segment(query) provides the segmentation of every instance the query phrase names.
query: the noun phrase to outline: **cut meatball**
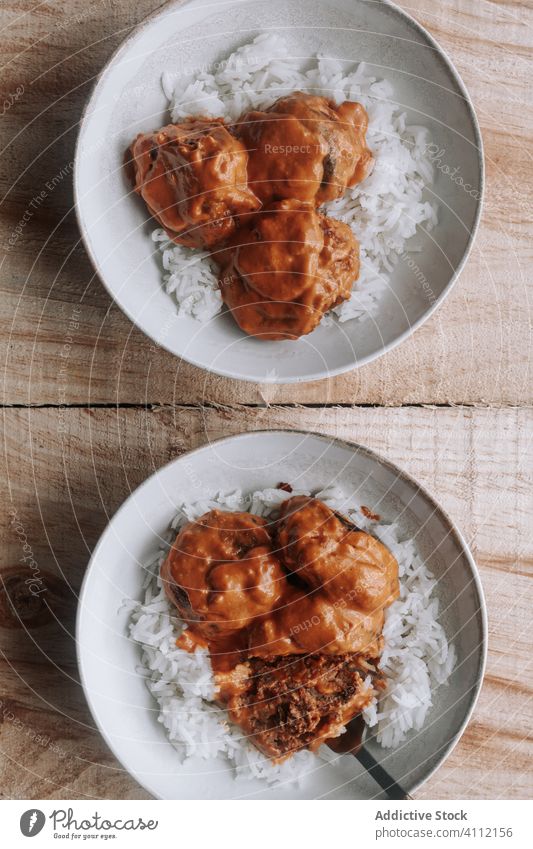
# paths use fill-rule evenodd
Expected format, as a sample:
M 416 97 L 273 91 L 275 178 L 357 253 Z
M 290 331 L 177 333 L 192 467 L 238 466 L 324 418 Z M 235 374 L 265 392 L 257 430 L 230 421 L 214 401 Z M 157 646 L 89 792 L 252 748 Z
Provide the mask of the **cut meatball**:
M 347 225 L 317 213 L 311 205 L 294 200 L 285 200 L 272 205 L 267 209 L 251 216 L 248 225 L 238 232 L 221 258 L 223 268 L 219 284 L 223 300 L 231 310 L 236 323 L 247 333 L 265 340 L 294 339 L 311 332 L 328 310 L 349 297 L 359 273 L 359 246 L 351 230 Z
M 294 495 L 281 504 L 278 516 L 269 521 L 250 513 L 235 513 L 213 510 L 183 526 L 160 570 L 166 593 L 188 626 L 176 642 L 180 648 L 192 652 L 199 646 L 208 649 L 216 686 L 216 699 L 257 748 L 277 762 L 304 748 L 314 750 L 323 742 L 341 734 L 345 725 L 366 707 L 385 683 L 378 666 L 383 649 L 384 610 L 398 595 L 398 565 L 392 554 L 377 540 L 357 528 L 318 499 Z
M 251 660 L 241 666 L 237 686 L 235 674 L 228 688 L 223 676 L 217 676 L 223 703 L 227 707 L 231 719 L 241 727 L 255 746 L 278 763 L 303 748 L 313 751 L 328 739 L 339 735 L 347 723 L 373 700 L 374 688 L 364 681 L 375 670 L 360 658 L 349 655 L 327 657 L 317 656 L 275 658 L 269 661 Z
M 362 181 L 372 170 L 374 159 L 366 144 L 366 134 L 368 123 L 367 114 L 362 104 L 346 101 L 339 106 L 326 98 L 297 92 L 277 100 L 266 112 L 252 111 L 241 118 L 237 129 L 249 152 L 248 176 L 250 188 L 265 203 L 285 198 L 294 198 L 317 205 L 339 198 L 348 187 Z
M 238 216 L 259 208 L 260 203 L 247 185 L 247 154 L 241 141 L 231 134 L 222 119 L 192 118 L 177 124 L 171 124 L 154 133 L 142 134 L 136 138 L 127 154 L 127 163 L 136 191 L 144 200 L 149 210 L 174 242 L 189 246 L 213 247 L 225 241 L 235 230 Z

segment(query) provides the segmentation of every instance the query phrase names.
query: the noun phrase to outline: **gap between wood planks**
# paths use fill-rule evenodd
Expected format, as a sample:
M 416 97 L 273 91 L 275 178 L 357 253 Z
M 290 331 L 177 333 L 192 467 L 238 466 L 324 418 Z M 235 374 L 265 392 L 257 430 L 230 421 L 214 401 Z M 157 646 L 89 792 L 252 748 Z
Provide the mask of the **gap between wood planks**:
M 497 404 L 473 402 L 457 403 L 440 403 L 424 402 L 400 404 L 354 403 L 344 402 L 322 403 L 299 403 L 283 402 L 274 404 L 257 402 L 237 403 L 225 405 L 217 402 L 189 403 L 180 403 L 174 404 L 154 402 L 108 402 L 86 403 L 79 402 L 68 404 L 46 403 L 26 404 L 20 403 L 0 404 L 0 409 L 6 410 L 15 409 L 60 409 L 64 410 L 75 409 L 150 409 L 151 411 L 179 409 L 189 410 L 202 409 L 210 409 L 227 411 L 243 409 L 340 409 L 381 409 L 385 410 L 400 409 L 441 409 L 522 410 L 533 409 L 533 405 L 507 404 Z

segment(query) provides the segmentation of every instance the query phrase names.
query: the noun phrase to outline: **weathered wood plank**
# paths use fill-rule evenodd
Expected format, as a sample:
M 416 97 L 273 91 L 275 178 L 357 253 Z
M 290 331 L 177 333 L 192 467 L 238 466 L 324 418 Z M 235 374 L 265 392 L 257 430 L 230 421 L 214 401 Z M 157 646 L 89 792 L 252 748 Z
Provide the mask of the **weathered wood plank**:
M 6 403 L 81 403 L 101 401 L 187 403 L 202 401 L 254 403 L 262 399 L 259 387 L 221 379 L 182 364 L 150 343 L 110 301 L 80 245 L 72 210 L 71 171 L 76 128 L 90 83 L 116 45 L 141 17 L 161 3 L 143 0 L 135 4 L 72 2 L 40 4 L 29 15 L 30 3 L 11 0 L 2 6 L 5 66 L 0 84 L 5 97 L 24 87 L 23 94 L 2 117 L 1 132 L 7 146 L 0 160 L 0 187 L 5 197 L 0 235 L 4 256 L 0 274 L 6 299 L 0 326 L 4 349 Z M 331 381 L 270 390 L 270 401 L 373 403 L 383 405 L 430 403 L 521 404 L 531 400 L 531 336 L 528 309 L 531 293 L 528 270 L 531 253 L 531 140 L 533 120 L 527 94 L 531 72 L 529 37 L 533 11 L 521 2 L 472 4 L 466 0 L 412 0 L 407 9 L 433 32 L 454 59 L 474 98 L 485 139 L 488 183 L 484 217 L 473 254 L 455 290 L 433 318 L 408 341 L 376 363 Z M 56 175 L 64 175 L 38 208 L 31 208 L 32 199 Z M 13 248 L 9 244 L 10 236 L 29 208 L 31 217 Z M 65 358 L 69 336 L 75 342 Z M 71 329 L 73 310 L 78 328 Z
M 6 510 L 1 519 L 2 548 L 5 554 L 0 595 L 0 624 L 1 740 L 0 781 L 5 795 L 19 797 L 142 797 L 139 787 L 119 769 L 92 725 L 78 682 L 73 634 L 76 597 L 92 548 L 110 516 L 128 494 L 155 468 L 190 448 L 227 434 L 272 427 L 311 429 L 364 443 L 400 465 L 429 489 L 463 529 L 480 567 L 489 610 L 490 638 L 487 678 L 474 717 L 458 747 L 433 779 L 420 791 L 420 797 L 465 798 L 523 797 L 531 795 L 530 746 L 533 641 L 529 625 L 533 555 L 533 542 L 528 532 L 532 503 L 533 454 L 530 442 L 533 410 L 387 409 L 362 408 L 232 410 L 169 408 L 154 410 L 6 410 Z M 48 590 L 35 601 L 24 582 L 33 574 L 30 565 L 21 563 L 21 556 L 33 557 Z M 30 739 L 33 732 L 41 735 L 41 742 Z

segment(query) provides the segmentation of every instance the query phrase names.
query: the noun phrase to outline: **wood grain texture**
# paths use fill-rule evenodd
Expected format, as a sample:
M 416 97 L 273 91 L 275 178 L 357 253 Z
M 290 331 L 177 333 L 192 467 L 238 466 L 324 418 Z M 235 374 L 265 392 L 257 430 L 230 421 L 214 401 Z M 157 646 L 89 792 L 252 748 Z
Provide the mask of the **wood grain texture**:
M 519 0 L 408 0 L 402 5 L 435 35 L 455 62 L 473 97 L 483 131 L 487 170 L 487 192 L 482 224 L 471 258 L 449 298 L 412 338 L 377 362 L 330 381 L 289 387 L 261 387 L 222 379 L 176 361 L 136 330 L 109 298 L 84 253 L 72 211 L 71 169 L 78 122 L 92 82 L 111 53 L 142 17 L 162 5 L 161 0 L 49 0 L 3 0 L 0 11 L 1 64 L 0 87 L 0 282 L 3 298 L 0 320 L 0 343 L 4 368 L 2 402 L 23 409 L 4 409 L 5 510 L 0 517 L 2 552 L 0 591 L 0 795 L 16 798 L 143 798 L 147 795 L 118 765 L 92 724 L 79 683 L 73 636 L 77 594 L 91 551 L 109 518 L 130 491 L 154 469 L 184 451 L 229 433 L 273 427 L 312 429 L 361 442 L 383 453 L 426 485 L 464 530 L 480 566 L 489 610 L 490 638 L 487 676 L 474 717 L 456 750 L 418 795 L 422 798 L 531 798 L 532 640 L 529 625 L 532 598 L 533 544 L 529 530 L 533 489 L 531 359 L 531 156 L 533 119 L 530 102 L 532 6 Z M 37 601 L 27 590 L 34 560 L 47 588 Z M 24 215 L 28 220 L 14 246 L 8 241 Z M 48 180 L 58 184 L 39 204 L 36 199 Z M 118 405 L 110 409 L 89 408 L 96 404 Z
M 528 523 L 531 514 L 533 458 L 527 435 L 533 423 L 532 410 L 360 409 L 205 409 L 181 407 L 151 410 L 11 410 L 6 412 L 7 466 L 2 476 L 8 488 L 1 530 L 2 547 L 7 558 L 3 566 L 0 611 L 2 705 L 0 711 L 0 784 L 6 796 L 67 798 L 87 795 L 116 798 L 143 797 L 142 791 L 120 769 L 93 728 L 78 681 L 73 635 L 76 597 L 91 550 L 109 518 L 126 496 L 156 467 L 189 449 L 221 436 L 259 428 L 297 428 L 313 430 L 364 443 L 400 465 L 430 490 L 460 525 L 479 564 L 488 607 L 490 636 L 487 676 L 475 714 L 456 750 L 418 795 L 422 798 L 472 798 L 529 797 L 533 790 L 530 766 L 533 678 L 531 661 L 533 639 L 529 628 L 533 549 Z M 23 542 L 28 542 L 47 589 L 36 602 L 25 583 L 32 569 L 21 562 Z M 28 733 L 45 739 L 28 745 Z
M 198 401 L 260 403 L 262 391 L 256 386 L 222 379 L 181 363 L 149 342 L 112 303 L 93 271 L 83 250 L 72 212 L 71 172 L 75 137 L 82 108 L 92 81 L 116 45 L 145 14 L 162 4 L 156 0 L 123 3 L 110 0 L 62 0 L 34 6 L 27 0 L 7 0 L 2 4 L 3 48 L 2 96 L 9 98 L 21 84 L 25 92 L 2 117 L 1 129 L 5 150 L 0 160 L 3 211 L 0 244 L 6 249 L 14 229 L 29 209 L 31 216 L 15 245 L 4 253 L 0 276 L 6 299 L 0 326 L 5 353 L 4 402 L 22 404 L 109 402 L 193 403 Z M 372 403 L 377 404 L 434 403 L 519 404 L 531 401 L 531 330 L 528 313 L 531 296 L 528 267 L 531 256 L 531 147 L 533 122 L 527 92 L 531 75 L 529 47 L 533 9 L 528 4 L 462 0 L 414 0 L 406 8 L 437 37 L 452 56 L 473 97 L 483 131 L 487 165 L 487 192 L 482 226 L 468 265 L 447 301 L 411 339 L 379 361 L 330 381 L 275 389 L 271 401 L 309 403 Z M 58 186 L 36 207 L 32 202 L 49 180 L 59 175 Z M 71 336 L 75 342 L 65 363 L 64 345 Z M 71 330 L 73 309 L 78 327 Z

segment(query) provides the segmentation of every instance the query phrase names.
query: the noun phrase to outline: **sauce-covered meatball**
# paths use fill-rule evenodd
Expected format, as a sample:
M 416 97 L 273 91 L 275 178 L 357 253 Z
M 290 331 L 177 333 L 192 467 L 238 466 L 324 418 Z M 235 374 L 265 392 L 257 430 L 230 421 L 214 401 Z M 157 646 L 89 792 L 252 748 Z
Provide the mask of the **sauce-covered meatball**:
M 282 507 L 276 538 L 276 550 L 285 567 L 303 587 L 283 597 L 283 603 L 265 620 L 256 624 L 251 633 L 250 653 L 256 656 L 284 655 L 311 652 L 334 654 L 349 652 L 379 655 L 385 609 L 399 596 L 398 563 L 389 550 L 373 536 L 350 525 L 319 500 L 298 495 L 288 500 Z
M 236 217 L 259 208 L 260 203 L 247 185 L 247 153 L 241 141 L 231 134 L 222 119 L 192 118 L 177 124 L 171 124 L 155 132 L 137 136 L 126 156 L 128 169 L 133 179 L 135 190 L 144 200 L 149 210 L 174 242 L 188 246 L 212 247 L 226 240 L 236 230 Z
M 304 496 L 296 496 L 283 504 L 277 531 L 277 545 L 285 566 L 312 588 L 321 590 L 333 601 L 342 600 L 355 604 L 363 611 L 382 611 L 398 596 L 398 564 L 389 549 L 373 536 L 356 528 L 343 518 L 336 514 L 320 500 Z
M 317 205 L 339 198 L 348 187 L 362 181 L 371 171 L 374 159 L 366 144 L 366 134 L 368 123 L 367 114 L 362 104 L 346 101 L 339 106 L 326 98 L 297 92 L 277 100 L 266 112 L 254 111 L 247 114 L 239 121 L 237 129 L 249 152 L 248 175 L 250 188 L 264 203 L 285 198 L 294 198 Z
M 178 609 L 183 619 L 199 634 L 207 639 L 230 635 L 247 627 L 255 617 L 269 612 L 279 600 L 284 590 L 285 575 L 273 551 L 265 520 L 248 513 L 230 513 L 214 510 L 185 526 L 178 535 L 161 569 L 161 576 L 168 597 Z
M 355 653 L 374 658 L 380 655 L 385 609 L 399 596 L 398 564 L 391 552 L 373 536 L 355 528 L 319 500 L 297 495 L 284 503 L 277 524 L 269 527 L 264 519 L 249 513 L 227 513 L 215 510 L 188 524 L 180 531 L 161 569 L 161 576 L 168 596 L 189 626 L 187 635 L 202 638 L 219 652 L 266 658 L 313 653 L 332 655 Z
M 247 333 L 265 340 L 294 339 L 312 331 L 330 308 L 348 298 L 359 273 L 359 246 L 350 228 L 345 224 L 320 214 L 310 205 L 294 200 L 284 200 L 251 216 L 247 225 L 237 232 L 222 260 L 223 267 L 220 279 L 220 288 L 223 300 L 231 310 L 236 323 Z
M 315 749 L 321 742 L 339 734 L 348 721 L 370 703 L 385 682 L 378 666 L 383 647 L 384 611 L 399 595 L 398 564 L 389 550 L 371 535 L 361 531 L 318 499 L 295 495 L 282 504 L 278 519 L 269 523 L 254 514 L 211 511 L 181 529 L 160 571 L 167 595 L 188 626 L 176 642 L 183 650 L 194 651 L 198 645 L 207 646 L 215 677 L 217 701 L 228 708 L 230 717 L 262 752 L 279 761 L 301 748 Z

